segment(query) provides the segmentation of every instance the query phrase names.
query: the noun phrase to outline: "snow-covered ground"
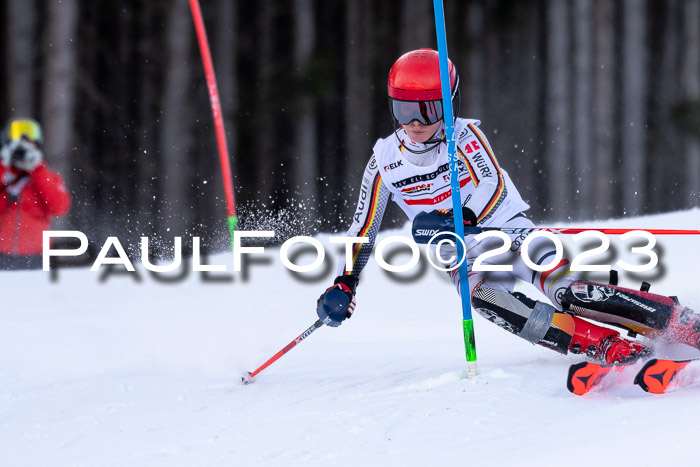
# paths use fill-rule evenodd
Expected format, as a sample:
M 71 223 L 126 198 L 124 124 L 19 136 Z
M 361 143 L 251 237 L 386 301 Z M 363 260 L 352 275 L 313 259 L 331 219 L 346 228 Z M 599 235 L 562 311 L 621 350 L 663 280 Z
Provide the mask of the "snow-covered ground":
M 53 283 L 46 272 L 0 272 L 3 297 L 0 313 L 0 466 L 77 465 L 543 465 L 696 465 L 694 445 L 700 434 L 700 384 L 662 396 L 649 395 L 631 384 L 579 398 L 569 393 L 564 384 L 567 367 L 578 358 L 562 356 L 524 342 L 476 315 L 475 324 L 480 375 L 466 380 L 459 299 L 444 274 L 428 268 L 415 280 L 393 278 L 372 262 L 363 273 L 355 316 L 337 329 L 322 328 L 258 376 L 255 385 L 240 385 L 240 375 L 257 367 L 315 321 L 315 300 L 334 276 L 335 258 L 324 275 L 311 273 L 294 277 L 280 262 L 279 249 L 267 248 L 262 262 L 252 263 L 247 275 L 232 272 L 230 253 L 208 259 L 210 263 L 227 264 L 229 280 L 210 282 L 197 273 L 171 283 L 161 283 L 139 267 L 140 282 L 131 275 L 111 275 L 101 282 L 99 273 L 83 269 L 61 270 Z M 638 287 L 641 278 L 650 280 L 653 292 L 677 296 L 688 306 L 700 308 L 697 267 L 700 262 L 700 236 L 658 237 L 659 270 L 639 277 L 621 273 L 621 286 Z M 700 228 L 700 210 L 582 225 L 651 228 Z M 679 356 L 700 354 L 690 348 L 664 349 Z M 616 259 L 630 246 L 617 243 Z

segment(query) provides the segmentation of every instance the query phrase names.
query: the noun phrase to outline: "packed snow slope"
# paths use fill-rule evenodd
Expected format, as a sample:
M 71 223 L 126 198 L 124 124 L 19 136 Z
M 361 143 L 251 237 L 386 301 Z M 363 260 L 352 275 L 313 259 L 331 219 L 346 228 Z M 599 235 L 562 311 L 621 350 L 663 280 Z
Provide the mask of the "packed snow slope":
M 251 372 L 315 321 L 315 300 L 334 278 L 337 246 L 328 244 L 329 235 L 319 237 L 328 250 L 327 270 L 294 275 L 282 265 L 278 248 L 267 248 L 250 263 L 246 273 L 233 272 L 231 253 L 209 258 L 208 263 L 225 265 L 228 272 L 211 274 L 218 282 L 190 270 L 186 277 L 163 283 L 138 265 L 136 274 L 108 274 L 82 269 L 60 270 L 55 281 L 42 271 L 0 273 L 3 298 L 0 313 L 0 466 L 76 465 L 99 466 L 154 465 L 342 465 L 543 465 L 590 463 L 597 465 L 695 465 L 700 413 L 700 384 L 658 397 L 629 384 L 579 398 L 565 388 L 566 368 L 581 357 L 560 355 L 529 344 L 475 315 L 475 328 L 480 375 L 466 380 L 460 301 L 447 277 L 428 266 L 397 275 L 385 273 L 373 259 L 362 275 L 354 317 L 337 329 L 323 327 L 259 375 L 255 384 L 244 386 L 239 381 L 244 370 Z M 678 296 L 685 305 L 699 309 L 700 236 L 657 237 L 660 264 L 651 274 L 621 274 L 620 286 L 638 287 L 642 279 L 652 282 L 652 292 Z M 699 229 L 700 210 L 585 224 L 589 226 Z M 630 245 L 613 240 L 614 252 L 595 258 L 600 262 L 629 258 Z M 659 344 L 662 355 L 697 356 L 699 350 Z M 298 264 L 311 263 L 312 254 L 300 254 Z M 391 261 L 401 265 L 409 256 L 397 253 Z M 408 228 L 382 235 L 408 235 Z M 135 239 L 119 239 L 125 244 L 139 242 Z

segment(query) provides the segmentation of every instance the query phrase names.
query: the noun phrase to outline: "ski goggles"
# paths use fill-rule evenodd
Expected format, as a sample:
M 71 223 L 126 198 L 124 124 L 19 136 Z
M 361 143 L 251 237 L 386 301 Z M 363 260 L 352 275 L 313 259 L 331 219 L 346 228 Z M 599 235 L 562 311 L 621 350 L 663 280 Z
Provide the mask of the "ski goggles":
M 7 128 L 6 133 L 10 141 L 18 141 L 24 138 L 33 142 L 41 142 L 42 138 L 41 126 L 36 122 L 32 120 L 15 120 L 10 123 Z
M 397 122 L 402 125 L 407 125 L 415 120 L 424 125 L 431 125 L 436 123 L 443 119 L 443 109 L 441 100 L 423 101 L 403 101 L 390 98 L 392 115 Z

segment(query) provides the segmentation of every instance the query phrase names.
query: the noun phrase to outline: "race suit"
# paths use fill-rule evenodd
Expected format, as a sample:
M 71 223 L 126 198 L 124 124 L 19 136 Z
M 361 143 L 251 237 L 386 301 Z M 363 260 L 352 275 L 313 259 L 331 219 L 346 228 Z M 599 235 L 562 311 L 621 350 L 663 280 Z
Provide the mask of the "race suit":
M 444 142 L 422 154 L 415 153 L 429 148 L 426 144 L 412 142 L 402 129 L 386 138 L 378 140 L 364 172 L 359 199 L 347 237 L 368 237 L 369 243 L 355 245 L 352 254 L 352 266 L 346 269 L 345 259 L 341 258 L 337 273 L 358 275 L 368 261 L 385 209 L 390 198 L 402 209 L 411 221 L 419 212 L 440 209 L 452 209 L 450 174 L 447 147 Z M 501 168 L 483 132 L 478 129 L 480 121 L 457 118 L 455 122 L 456 148 L 458 159 L 457 166 L 462 204 L 476 214 L 478 225 L 509 227 L 534 227 L 524 213 L 530 207 L 521 197 L 506 171 Z M 478 255 L 501 244 L 497 238 L 478 243 L 469 235 L 466 240 L 467 256 L 471 293 L 481 286 L 512 293 L 517 277 L 534 284 L 554 303 L 560 305 L 560 294 L 575 278 L 569 272 L 567 260 L 563 260 L 553 269 L 540 273 L 529 269 L 520 258 L 520 249 L 524 236 L 511 235 L 512 243 L 509 253 L 491 258 L 482 264 L 513 264 L 513 273 L 471 272 L 471 266 Z M 535 263 L 541 264 L 554 254 L 553 244 L 541 238 L 530 245 L 530 256 Z M 460 294 L 458 269 L 454 269 L 450 274 Z M 438 131 L 439 136 L 444 135 L 444 128 Z

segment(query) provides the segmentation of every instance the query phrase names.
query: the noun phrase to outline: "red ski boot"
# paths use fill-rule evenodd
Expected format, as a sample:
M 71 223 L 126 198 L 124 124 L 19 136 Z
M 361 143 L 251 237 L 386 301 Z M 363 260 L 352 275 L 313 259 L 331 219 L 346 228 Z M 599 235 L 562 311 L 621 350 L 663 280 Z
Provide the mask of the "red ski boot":
M 617 363 L 625 363 L 634 361 L 648 353 L 648 349 L 643 345 L 637 342 L 620 337 L 620 333 L 614 330 L 595 325 L 592 323 L 577 317 L 574 317 L 575 324 L 574 333 L 569 349 L 570 352 L 575 354 L 584 353 L 594 359 L 608 364 Z

